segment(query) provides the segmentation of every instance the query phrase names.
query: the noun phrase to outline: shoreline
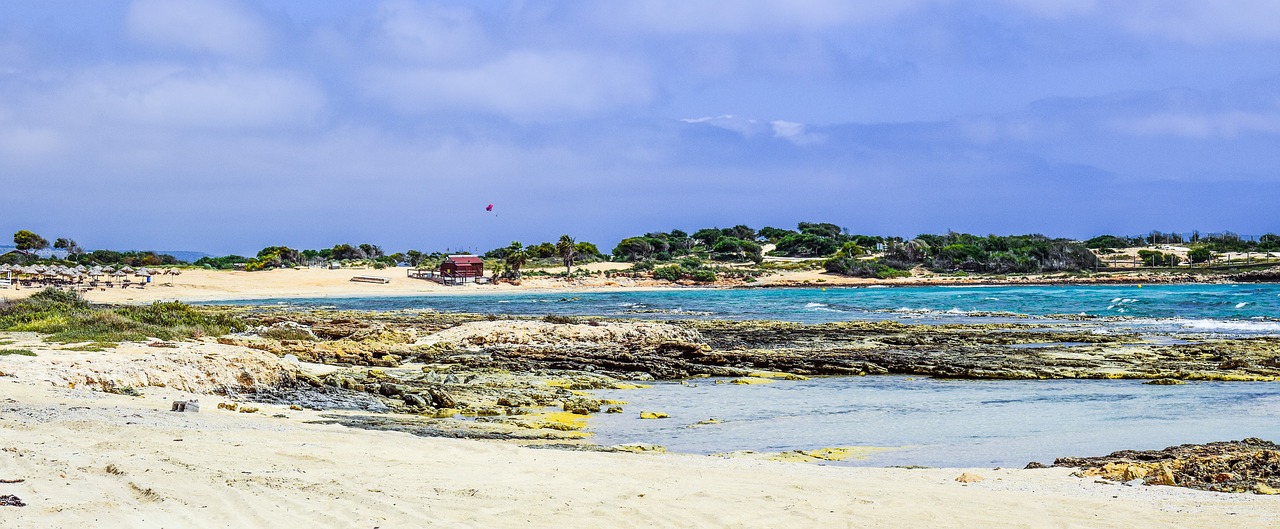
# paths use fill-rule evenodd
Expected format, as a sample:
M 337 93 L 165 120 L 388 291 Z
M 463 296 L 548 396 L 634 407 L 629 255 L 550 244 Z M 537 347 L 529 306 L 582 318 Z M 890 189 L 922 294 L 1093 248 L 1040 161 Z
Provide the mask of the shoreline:
M 517 284 L 478 285 L 474 284 L 447 286 L 425 280 L 396 276 L 404 273 L 402 268 L 372 272 L 366 269 L 279 269 L 259 272 L 196 270 L 185 271 L 181 276 L 165 276 L 142 288 L 96 288 L 81 293 L 88 301 L 100 304 L 144 304 L 159 301 L 178 301 L 204 304 L 278 299 L 367 297 L 374 298 L 535 293 L 570 294 L 597 292 L 646 292 L 657 291 L 888 288 L 1110 285 L 1245 284 L 1253 283 L 1231 281 L 1229 276 L 1139 272 L 1093 276 L 1060 277 L 1039 275 L 1018 276 L 999 279 L 988 277 L 919 276 L 888 279 L 853 278 L 815 271 L 787 271 L 765 276 L 756 282 L 731 281 L 703 284 L 682 281 L 677 283 L 648 279 L 590 277 L 570 280 L 548 277 L 528 277 Z M 21 299 L 42 289 L 41 287 L 0 289 L 0 298 Z M 388 278 L 385 284 L 350 282 L 351 277 L 372 274 Z
M 0 507 L 0 517 L 17 526 L 168 527 L 397 527 L 425 524 L 509 527 L 647 527 L 660 526 L 813 527 L 851 524 L 896 527 L 959 525 L 1022 527 L 1029 523 L 1086 527 L 1129 527 L 1137 518 L 1148 524 L 1187 527 L 1220 527 L 1224 520 L 1248 526 L 1269 526 L 1280 520 L 1280 498 L 1153 486 L 1131 487 L 1072 477 L 1068 469 L 857 468 L 674 454 L 591 453 L 516 447 L 494 442 L 419 437 L 403 433 L 361 430 L 317 422 L 316 413 L 266 405 L 255 414 L 215 409 L 218 398 L 203 397 L 200 413 L 169 412 L 168 402 L 184 394 L 160 389 L 144 398 L 27 385 L 0 379 L 0 390 L 15 402 L 0 404 L 0 478 L 20 482 L 0 484 L 0 493 L 22 499 L 25 507 Z
M 785 454 L 789 459 L 662 453 L 656 448 L 617 446 L 590 452 L 573 423 L 584 413 L 604 412 L 591 389 L 627 389 L 614 375 L 643 372 L 662 379 L 708 373 L 759 380 L 794 377 L 789 372 L 864 374 L 915 369 L 929 376 L 997 375 L 984 361 L 1014 343 L 1044 341 L 1043 335 L 987 326 L 911 328 L 871 322 L 810 326 L 763 322 L 552 322 L 533 319 L 492 320 L 474 315 L 339 314 L 333 311 L 266 311 L 252 315 L 253 334 L 168 342 L 126 342 L 98 348 L 48 342 L 34 333 L 0 333 L 8 347 L 30 349 L 36 356 L 0 355 L 0 478 L 0 493 L 20 498 L 26 507 L 0 507 L 0 514 L 20 525 L 120 527 L 151 525 L 194 527 L 257 526 L 400 526 L 429 523 L 548 527 L 744 526 L 749 527 L 862 525 L 908 527 L 966 524 L 1015 527 L 1035 523 L 1096 527 L 1128 527 L 1135 518 L 1159 525 L 1218 528 L 1224 519 L 1254 527 L 1280 523 L 1280 496 L 1227 494 L 1167 486 L 1135 486 L 1128 465 L 1112 475 L 1079 478 L 1072 469 L 912 468 L 828 466 L 823 458 L 857 447 L 832 447 Z M 1072 350 L 1065 364 L 1004 365 L 1011 376 L 1078 369 L 1081 349 L 1021 349 L 1018 358 L 1053 360 Z M 1149 358 L 1125 336 L 1068 336 L 1065 327 L 1053 341 L 1101 340 L 1098 359 L 1110 359 L 1114 348 L 1135 353 L 1131 360 L 1147 366 Z M 361 411 L 317 407 L 286 388 L 301 388 L 317 398 L 381 405 Z M 892 358 L 858 356 L 857 338 L 893 352 Z M 200 399 L 199 413 L 168 412 L 172 401 Z M 938 352 L 953 351 L 960 342 L 973 352 L 939 364 Z M 738 365 L 769 361 L 772 373 Z M 1105 378 L 1118 368 L 1102 364 L 1096 374 Z M 1152 347 L 1195 352 L 1193 345 Z M 263 339 L 271 328 L 292 334 Z M 1202 370 L 1226 369 L 1211 361 Z

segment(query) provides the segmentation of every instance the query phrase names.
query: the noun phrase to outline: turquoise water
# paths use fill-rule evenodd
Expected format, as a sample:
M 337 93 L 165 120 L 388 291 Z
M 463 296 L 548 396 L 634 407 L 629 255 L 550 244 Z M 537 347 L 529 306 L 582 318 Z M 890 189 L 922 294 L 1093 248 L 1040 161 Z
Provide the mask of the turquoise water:
M 654 318 L 763 319 L 814 323 L 835 321 L 888 319 L 923 322 L 1002 321 L 1017 317 L 1071 314 L 1105 318 L 1108 324 L 1134 326 L 1152 331 L 1241 334 L 1280 334 L 1280 284 L 1217 285 L 1173 285 L 1038 286 L 758 289 L 693 289 L 637 291 L 604 291 L 577 293 L 507 293 L 369 298 L 306 298 L 229 302 L 248 304 L 282 304 L 295 306 L 369 310 L 434 309 L 439 311 L 525 315 L 551 314 Z
M 626 401 L 625 413 L 594 415 L 588 422 L 596 443 L 606 445 L 636 442 L 664 445 L 671 451 L 708 454 L 739 450 L 770 452 L 840 446 L 895 447 L 841 464 L 874 466 L 915 465 L 946 467 L 1021 467 L 1034 460 L 1050 465 L 1055 457 L 1101 455 L 1124 449 L 1158 449 L 1173 445 L 1257 437 L 1280 440 L 1280 383 L 1238 383 L 1204 382 L 1173 386 L 1144 385 L 1139 381 L 1113 380 L 975 381 L 893 376 L 824 378 L 759 385 L 716 384 L 711 379 L 694 380 L 690 386 L 663 382 L 644 389 L 595 392 L 599 397 Z M 668 419 L 639 420 L 639 411 L 662 411 L 672 416 Z M 711 417 L 724 421 L 718 424 L 695 425 Z

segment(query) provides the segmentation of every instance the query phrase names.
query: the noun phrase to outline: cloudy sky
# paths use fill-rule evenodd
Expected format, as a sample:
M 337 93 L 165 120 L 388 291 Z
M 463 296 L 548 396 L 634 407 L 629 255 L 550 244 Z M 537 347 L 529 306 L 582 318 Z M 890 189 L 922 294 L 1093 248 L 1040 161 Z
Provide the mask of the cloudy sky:
M 793 227 L 797 221 L 828 221 L 861 233 L 910 236 L 921 232 L 1042 233 L 1078 237 L 1196 229 L 1257 234 L 1280 229 L 1280 1 L 1025 0 L 801 0 L 712 2 L 699 0 L 384 2 L 250 0 L 6 1 L 0 21 L 0 232 L 31 229 L 49 238 L 72 237 L 86 247 L 176 249 L 245 253 L 274 243 L 306 248 L 367 241 L 395 249 L 488 249 L 516 239 L 534 243 L 566 233 L 610 247 L 623 236 L 650 231 L 734 225 Z

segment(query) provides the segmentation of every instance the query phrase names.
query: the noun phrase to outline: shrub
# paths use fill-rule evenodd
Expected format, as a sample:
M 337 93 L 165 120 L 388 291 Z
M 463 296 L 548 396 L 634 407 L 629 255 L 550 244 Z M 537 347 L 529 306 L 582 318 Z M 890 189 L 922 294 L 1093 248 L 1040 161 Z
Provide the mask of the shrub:
M 654 279 L 670 281 L 674 282 L 680 280 L 683 275 L 683 271 L 679 265 L 667 265 L 669 266 L 658 267 L 653 269 L 652 275 Z
M 717 275 L 713 270 L 707 269 L 698 269 L 693 272 L 692 276 L 693 280 L 700 282 L 713 282 L 717 280 Z
M 910 272 L 887 266 L 877 261 L 861 260 L 845 257 L 829 259 L 825 264 L 825 269 L 830 272 L 842 275 L 853 277 L 880 278 L 884 279 L 910 276 Z
M 224 334 L 233 330 L 242 330 L 246 327 L 239 319 L 227 313 L 201 310 L 179 302 L 159 302 L 152 305 L 94 309 L 76 293 L 54 289 L 48 289 L 23 300 L 0 304 L 0 329 L 46 333 L 52 341 L 69 342 L 95 341 L 100 342 L 137 341 L 152 337 L 171 339 L 213 334 Z
M 570 316 L 551 314 L 544 316 L 543 321 L 554 324 L 575 324 L 579 322 L 578 319 Z
M 836 239 L 809 232 L 797 234 L 789 234 L 779 240 L 773 253 L 781 256 L 798 257 L 819 257 L 834 254 L 839 248 L 839 244 Z
M 1197 247 L 1188 252 L 1187 256 L 1191 263 L 1200 263 L 1208 261 L 1212 258 L 1213 252 L 1206 247 Z

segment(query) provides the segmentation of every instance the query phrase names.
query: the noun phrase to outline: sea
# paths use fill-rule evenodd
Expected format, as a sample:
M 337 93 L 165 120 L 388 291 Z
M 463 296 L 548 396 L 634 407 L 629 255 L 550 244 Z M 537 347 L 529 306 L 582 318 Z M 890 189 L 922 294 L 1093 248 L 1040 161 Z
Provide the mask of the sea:
M 1157 449 L 1172 445 L 1258 437 L 1280 441 L 1280 382 L 1196 382 L 1166 387 L 1129 380 L 952 380 L 902 376 L 828 377 L 754 385 L 727 384 L 715 379 L 649 383 L 645 389 L 597 391 L 599 397 L 626 401 L 624 414 L 594 414 L 587 424 L 595 442 L 602 445 L 637 443 L 663 445 L 670 451 L 705 454 L 751 451 L 764 454 L 832 447 L 868 447 L 864 456 L 830 464 L 878 466 L 1021 467 L 1032 461 L 1051 463 L 1055 457 L 1103 455 L 1121 449 Z M 775 320 L 810 323 L 862 320 L 893 320 L 908 323 L 1042 322 L 1091 328 L 1098 332 L 1137 332 L 1159 337 L 1200 339 L 1280 336 L 1280 284 L 1190 284 L 1174 285 L 959 286 L 762 289 L 615 290 L 574 293 L 532 292 L 405 297 L 281 299 L 221 303 L 369 310 L 423 310 L 531 316 L 554 315 L 616 318 Z M 669 419 L 638 420 L 639 411 L 659 411 L 671 415 Z

